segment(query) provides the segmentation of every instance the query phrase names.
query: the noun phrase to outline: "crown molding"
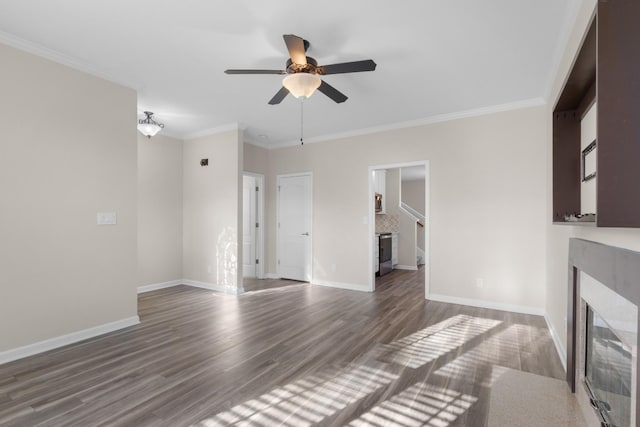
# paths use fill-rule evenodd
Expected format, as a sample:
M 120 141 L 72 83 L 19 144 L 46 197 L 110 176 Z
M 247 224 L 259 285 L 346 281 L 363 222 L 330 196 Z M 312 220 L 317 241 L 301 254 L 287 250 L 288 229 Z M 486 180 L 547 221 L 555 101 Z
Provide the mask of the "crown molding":
M 427 125 L 467 118 L 475 117 L 508 111 L 541 106 L 546 103 L 542 96 L 530 99 L 467 110 L 451 113 L 441 114 L 419 119 L 360 129 L 352 131 L 330 134 L 309 138 L 304 140 L 304 144 L 322 142 L 359 136 Z M 277 149 L 295 146 L 300 144 L 299 140 L 272 144 L 267 149 Z
M 543 86 L 544 92 L 543 98 L 546 102 L 555 104 L 560 94 L 553 94 L 552 91 L 558 74 L 560 70 L 561 63 L 568 46 L 573 29 L 576 24 L 581 4 L 581 0 L 571 0 L 566 6 L 564 22 L 562 26 L 558 41 L 554 50 L 551 63 L 546 80 L 546 84 Z
M 267 149 L 267 150 L 273 148 L 273 146 L 269 145 L 269 144 L 253 140 L 254 139 L 245 139 L 244 142 L 246 143 L 260 148 Z
M 245 130 L 238 122 L 234 122 L 223 125 L 183 135 L 182 138 L 184 141 L 208 136 L 222 133 L 232 131 Z
M 163 136 L 181 141 L 183 140 L 183 137 L 181 135 L 173 133 L 170 131 L 165 131 L 164 128 L 161 132 L 155 136 Z
M 569 9 L 560 42 L 554 53 L 554 60 L 547 81 L 545 96 L 526 100 L 452 113 L 436 115 L 420 119 L 349 131 L 323 135 L 306 139 L 305 143 L 315 143 L 376 133 L 444 122 L 459 119 L 536 106 L 544 105 L 551 95 L 550 93 L 572 30 L 580 4 L 579 0 L 574 0 L 566 7 Z M 132 89 L 137 90 L 136 86 L 130 82 L 123 81 L 98 70 L 96 66 L 36 43 L 5 32 L 0 30 L 0 42 L 15 48 L 92 75 Z M 165 132 L 167 136 L 184 141 L 235 130 L 245 130 L 246 126 L 236 122 L 182 135 Z M 277 149 L 300 145 L 299 140 L 270 144 L 252 140 L 244 140 L 244 142 L 266 149 Z
M 96 66 L 87 62 L 78 59 L 55 50 L 51 49 L 39 44 L 2 31 L 0 29 L 0 42 L 14 48 L 37 56 L 94 76 L 126 87 L 137 91 L 136 85 L 116 78 L 108 74 L 98 70 Z

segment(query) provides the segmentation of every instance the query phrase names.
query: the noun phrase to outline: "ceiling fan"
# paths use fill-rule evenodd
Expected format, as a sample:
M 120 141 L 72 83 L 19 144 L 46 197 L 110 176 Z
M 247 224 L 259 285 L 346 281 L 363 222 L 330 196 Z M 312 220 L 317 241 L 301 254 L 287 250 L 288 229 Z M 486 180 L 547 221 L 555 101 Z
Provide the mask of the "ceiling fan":
M 283 80 L 283 86 L 269 102 L 270 106 L 278 104 L 290 93 L 296 97 L 308 97 L 317 89 L 337 103 L 345 102 L 349 98 L 317 76 L 325 75 L 369 71 L 374 71 L 377 65 L 372 59 L 319 66 L 314 58 L 306 56 L 306 52 L 310 45 L 308 41 L 291 34 L 287 34 L 283 36 L 290 56 L 286 63 L 286 68 L 282 70 L 250 69 L 231 69 L 225 70 L 225 74 L 270 74 L 287 75 Z

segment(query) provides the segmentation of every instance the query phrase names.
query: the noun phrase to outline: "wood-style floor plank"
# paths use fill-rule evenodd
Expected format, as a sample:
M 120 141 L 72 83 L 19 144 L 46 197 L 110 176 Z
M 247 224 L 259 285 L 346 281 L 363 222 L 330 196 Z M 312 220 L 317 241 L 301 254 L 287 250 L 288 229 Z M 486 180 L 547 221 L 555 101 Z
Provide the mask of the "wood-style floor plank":
M 0 425 L 22 426 L 113 425 L 159 426 L 212 426 L 235 425 L 270 426 L 332 425 L 409 427 L 414 425 L 485 426 L 492 383 L 508 368 L 554 378 L 565 376 L 545 323 L 541 317 L 425 301 L 423 292 L 424 272 L 395 271 L 378 280 L 376 293 L 362 293 L 284 281 L 254 281 L 247 284 L 249 292 L 237 297 L 184 286 L 150 292 L 139 296 L 140 325 L 0 366 Z

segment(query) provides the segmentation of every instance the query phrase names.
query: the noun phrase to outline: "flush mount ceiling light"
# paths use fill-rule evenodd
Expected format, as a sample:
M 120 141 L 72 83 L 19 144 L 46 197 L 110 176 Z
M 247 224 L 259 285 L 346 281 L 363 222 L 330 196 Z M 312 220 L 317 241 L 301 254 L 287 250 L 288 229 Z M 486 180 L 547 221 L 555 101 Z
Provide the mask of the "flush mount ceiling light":
M 320 86 L 322 81 L 317 75 L 308 73 L 301 72 L 288 75 L 283 80 L 283 85 L 291 94 L 297 98 L 301 97 L 306 98 L 310 97 L 316 89 Z
M 152 117 L 154 113 L 152 112 L 146 111 L 143 113 L 147 116 L 143 119 L 139 119 L 138 124 L 138 129 L 141 133 L 149 138 L 156 135 L 160 130 L 164 128 L 164 124 L 156 122 Z

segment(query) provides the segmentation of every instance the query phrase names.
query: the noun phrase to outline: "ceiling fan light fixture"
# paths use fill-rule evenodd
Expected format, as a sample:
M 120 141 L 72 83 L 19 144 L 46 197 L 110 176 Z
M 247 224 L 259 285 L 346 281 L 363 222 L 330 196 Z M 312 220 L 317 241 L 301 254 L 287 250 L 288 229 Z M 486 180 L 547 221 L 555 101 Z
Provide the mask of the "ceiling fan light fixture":
M 144 113 L 146 117 L 143 119 L 139 119 L 137 127 L 140 133 L 141 133 L 149 138 L 156 135 L 160 130 L 164 128 L 164 124 L 155 121 L 152 117 L 154 113 L 153 112 L 145 111 Z
M 283 79 L 283 85 L 291 94 L 297 98 L 301 97 L 306 98 L 310 97 L 313 93 L 321 84 L 321 80 L 317 75 L 308 73 L 301 72 L 288 75 Z

